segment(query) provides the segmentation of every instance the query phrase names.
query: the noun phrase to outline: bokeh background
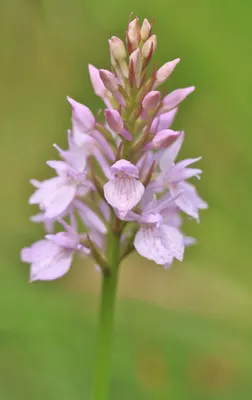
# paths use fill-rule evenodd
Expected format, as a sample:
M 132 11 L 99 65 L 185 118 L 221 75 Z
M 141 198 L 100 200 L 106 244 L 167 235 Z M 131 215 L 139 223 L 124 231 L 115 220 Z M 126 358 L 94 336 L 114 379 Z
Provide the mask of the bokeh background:
M 1 113 L 0 160 L 1 164 L 0 317 L 0 399 L 5 400 L 50 400 L 89 399 L 94 360 L 99 284 L 99 275 L 90 263 L 74 265 L 69 274 L 58 282 L 28 284 L 28 266 L 19 262 L 19 249 L 41 237 L 42 229 L 28 220 L 33 211 L 26 202 L 32 190 L 28 182 L 33 176 L 42 179 L 50 174 L 44 162 L 56 155 L 52 145 L 55 141 L 64 147 L 66 143 L 66 130 L 70 125 L 70 108 L 66 101 L 67 94 L 88 105 L 96 112 L 103 105 L 92 92 L 87 69 L 88 62 L 100 68 L 109 68 L 108 39 L 112 34 L 123 37 L 130 12 L 155 20 L 154 30 L 158 37 L 156 56 L 157 65 L 180 56 L 181 62 L 166 86 L 168 90 L 195 84 L 196 90 L 181 107 L 175 126 L 186 131 L 186 139 L 182 153 L 191 157 L 202 155 L 203 179 L 197 184 L 201 194 L 209 203 L 210 209 L 201 213 L 201 223 L 186 221 L 185 231 L 198 239 L 198 246 L 188 249 L 183 264 L 178 263 L 168 272 L 134 255 L 123 264 L 121 271 L 112 360 L 111 400 L 185 400 L 248 400 L 252 398 L 252 281 L 251 262 L 252 136 L 251 90 L 252 84 L 251 20 L 252 6 L 251 1 L 229 2 L 222 0 L 170 0 L 87 1 L 83 0 L 1 0 L 0 5 L 0 107 Z

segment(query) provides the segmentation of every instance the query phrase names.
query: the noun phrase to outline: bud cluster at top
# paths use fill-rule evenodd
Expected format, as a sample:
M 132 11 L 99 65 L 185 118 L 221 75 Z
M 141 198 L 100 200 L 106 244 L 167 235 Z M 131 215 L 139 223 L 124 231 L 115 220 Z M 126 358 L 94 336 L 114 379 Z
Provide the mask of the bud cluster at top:
M 199 210 L 207 208 L 207 204 L 200 198 L 195 188 L 187 179 L 194 177 L 199 178 L 202 170 L 190 166 L 201 158 L 193 158 L 177 161 L 178 154 L 184 140 L 184 132 L 171 130 L 180 103 L 195 90 L 193 86 L 175 90 L 167 95 L 157 89 L 168 79 L 179 62 L 179 58 L 168 62 L 159 68 L 154 67 L 149 72 L 149 66 L 157 47 L 157 37 L 152 32 L 152 25 L 146 18 L 140 26 L 138 17 L 129 22 L 126 34 L 126 46 L 120 38 L 113 36 L 109 41 L 111 70 L 98 69 L 89 64 L 89 74 L 95 94 L 101 98 L 105 105 L 104 112 L 95 117 L 89 108 L 69 97 L 67 98 L 72 110 L 72 129 L 68 133 L 68 148 L 64 150 L 54 145 L 59 155 L 59 160 L 47 161 L 48 166 L 55 170 L 55 177 L 42 181 L 30 180 L 35 189 L 28 202 L 39 206 L 39 213 L 31 217 L 32 221 L 44 223 L 46 234 L 43 239 L 22 250 L 20 259 L 31 264 L 30 280 L 53 280 L 63 275 L 70 269 L 74 254 L 82 254 L 91 257 L 104 274 L 111 274 L 107 258 L 108 237 L 112 234 L 120 237 L 120 258 L 124 258 L 135 248 L 140 255 L 167 268 L 177 259 L 182 261 L 185 247 L 194 243 L 194 239 L 184 235 L 181 230 L 182 219 L 180 214 L 185 214 L 199 221 Z

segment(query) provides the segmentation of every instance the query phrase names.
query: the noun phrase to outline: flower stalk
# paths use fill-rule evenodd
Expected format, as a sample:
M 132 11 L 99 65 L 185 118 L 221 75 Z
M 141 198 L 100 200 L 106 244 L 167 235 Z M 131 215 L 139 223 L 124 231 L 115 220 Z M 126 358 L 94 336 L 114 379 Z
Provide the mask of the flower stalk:
M 92 397 L 90 398 L 93 400 L 107 400 L 109 397 L 110 363 L 113 330 L 117 287 L 120 258 L 120 236 L 118 233 L 111 230 L 108 237 L 108 245 L 107 249 L 108 261 L 110 269 L 110 273 L 108 275 L 104 274 L 102 278 L 102 290 L 101 294 L 98 331 L 94 377 Z

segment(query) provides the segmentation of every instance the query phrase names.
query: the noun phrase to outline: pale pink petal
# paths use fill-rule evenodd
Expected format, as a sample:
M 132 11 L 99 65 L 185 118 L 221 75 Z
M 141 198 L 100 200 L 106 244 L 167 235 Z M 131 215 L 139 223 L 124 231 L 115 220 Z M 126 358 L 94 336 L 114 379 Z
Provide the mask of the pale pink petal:
M 93 187 L 88 185 L 78 185 L 76 189 L 76 197 L 80 198 L 84 198 L 89 192 L 89 191 L 94 188 Z
M 183 257 L 184 248 L 183 237 L 179 230 L 173 227 L 162 224 L 159 226 L 151 225 L 143 225 L 140 229 L 136 235 L 134 243 L 135 247 L 139 254 L 146 258 L 154 261 L 158 264 L 164 265 L 172 263 L 174 257 L 181 261 Z
M 181 89 L 177 89 L 167 95 L 163 100 L 163 108 L 166 110 L 170 110 L 175 107 L 176 107 L 191 93 L 195 90 L 195 87 L 193 86 L 185 88 Z
M 67 161 L 65 171 L 64 169 L 64 165 L 60 166 L 61 161 L 52 161 L 46 162 L 49 166 L 56 169 L 58 175 L 62 176 L 66 176 L 72 166 L 76 170 L 81 172 L 85 169 L 87 161 L 87 157 L 91 154 L 94 146 L 94 140 L 87 135 L 79 134 L 83 137 L 87 139 L 82 143 L 82 147 L 77 145 L 73 143 L 70 151 L 64 151 L 59 148 L 55 143 L 54 146 L 59 152 L 61 157 Z
M 39 188 L 41 186 L 41 182 L 36 179 L 31 179 L 30 182 L 35 188 Z
M 172 253 L 174 257 L 181 261 L 183 260 L 184 248 L 184 243 L 183 236 L 178 229 L 172 226 L 167 225 L 163 224 L 160 228 L 162 232 L 162 236 L 167 249 Z
M 140 202 L 140 206 L 142 210 L 147 211 L 156 206 L 157 204 L 157 197 L 154 195 L 152 190 L 148 188 L 147 188 L 144 193 L 142 197 Z
M 183 142 L 184 138 L 184 134 L 182 131 L 181 133 L 177 140 L 169 147 L 165 150 L 160 160 L 159 165 L 162 172 L 166 172 L 168 170 L 172 167 L 177 156 L 179 152 Z
M 138 178 L 139 176 L 139 172 L 137 168 L 132 163 L 127 160 L 121 159 L 114 164 L 112 165 L 111 170 L 113 174 L 120 173 L 118 172 L 123 172 L 129 176 L 134 178 Z
M 44 237 L 48 240 L 52 242 L 60 247 L 62 247 L 66 249 L 70 249 L 73 250 L 77 248 L 78 242 L 78 237 L 76 236 L 70 235 L 69 233 L 65 232 L 60 232 L 56 234 L 48 234 Z
M 145 177 L 151 167 L 154 160 L 153 153 L 152 151 L 149 151 L 143 155 L 140 159 L 136 165 L 137 169 L 139 170 L 139 174 L 141 179 Z M 155 166 L 155 168 L 157 164 L 156 162 Z
M 51 161 L 47 161 L 47 165 L 55 170 L 59 176 L 66 176 L 68 171 L 69 171 L 69 166 L 66 162 L 62 161 L 57 161 L 53 160 Z
M 176 166 L 178 168 L 184 168 L 191 164 L 196 162 L 202 159 L 202 157 L 198 157 L 196 158 L 191 158 L 183 160 L 177 163 Z
M 201 169 L 191 168 L 178 168 L 177 165 L 172 169 L 170 176 L 170 181 L 174 183 L 175 183 L 186 180 L 190 178 L 196 176 L 199 180 L 199 177 L 202 172 L 202 170 Z
M 110 220 L 111 210 L 108 204 L 103 200 L 101 200 L 99 204 L 99 207 L 104 218 L 107 222 Z
M 73 252 L 60 248 L 55 245 L 55 251 L 53 251 L 49 254 L 43 260 L 32 263 L 31 268 L 30 277 L 30 281 L 43 280 L 54 280 L 66 274 L 69 270 L 72 262 L 73 256 Z
M 110 181 L 104 185 L 104 194 L 106 199 L 109 204 L 118 209 L 119 213 L 121 213 L 122 219 L 127 213 L 130 210 L 138 203 L 143 195 L 145 189 L 144 188 L 143 184 L 139 181 L 129 176 L 125 175 L 125 176 L 115 178 Z
M 187 182 L 181 182 L 179 185 L 180 190 L 183 190 L 186 194 L 187 192 L 188 197 L 190 197 L 191 201 L 200 209 L 206 209 L 208 208 L 208 204 L 203 200 L 202 200 L 197 191 L 194 185 L 191 184 Z
M 188 247 L 196 244 L 197 242 L 197 240 L 195 238 L 183 235 L 185 236 L 183 236 L 184 246 L 187 247 Z
M 167 263 L 171 263 L 174 257 L 172 252 L 166 247 L 166 243 L 162 237 L 162 233 L 158 227 L 152 226 L 142 226 L 135 236 L 134 245 L 138 253 L 142 256 L 150 260 L 154 261 L 158 264 L 163 265 Z
M 171 192 L 174 196 L 178 191 L 181 192 L 181 193 L 175 201 L 176 205 L 183 211 L 190 216 L 198 221 L 199 221 L 199 217 L 198 210 L 201 209 L 205 209 L 208 207 L 206 203 L 200 198 L 196 190 L 193 185 L 192 185 L 187 182 L 182 182 L 170 188 Z
M 158 70 L 156 74 L 156 78 L 154 83 L 153 88 L 155 88 L 157 87 L 168 79 L 168 78 L 172 73 L 176 66 L 180 61 L 180 59 L 178 58 L 176 59 L 166 63 L 160 68 Z
M 168 112 L 161 114 L 154 118 L 153 122 L 152 123 L 150 131 L 154 133 L 156 133 L 165 129 L 170 129 L 170 128 L 173 123 L 178 110 L 178 108 L 174 108 L 174 109 Z
M 98 142 L 100 146 L 103 151 L 111 161 L 114 161 L 115 159 L 115 155 L 112 149 L 105 138 L 104 137 L 100 132 L 96 131 L 95 130 L 92 134 L 93 138 L 95 138 L 97 142 Z
M 64 182 L 60 182 L 57 186 L 55 186 L 51 192 L 47 192 L 47 194 L 44 198 L 40 203 L 41 208 L 45 210 L 45 219 L 54 218 L 60 215 L 64 212 L 74 199 L 76 192 L 76 187 L 69 181 L 65 180 Z
M 29 200 L 29 204 L 39 204 L 44 197 L 49 193 L 56 187 L 61 184 L 62 180 L 63 181 L 65 182 L 65 178 L 54 177 L 54 178 L 49 179 L 42 182 L 40 182 L 40 185 L 36 191 L 32 194 Z
M 21 251 L 20 257 L 22 262 L 26 262 L 28 263 L 32 262 L 32 249 L 28 247 L 27 248 L 23 248 Z
M 159 131 L 155 136 L 152 141 L 152 145 L 154 149 L 160 149 L 170 147 L 176 140 L 181 134 L 182 133 L 178 131 L 174 131 L 169 129 L 164 129 L 166 130 Z
M 92 65 L 90 63 L 88 66 L 90 77 L 91 82 L 95 93 L 98 97 L 104 98 L 106 94 L 107 90 L 105 87 L 103 82 L 100 77 L 99 70 Z
M 85 225 L 92 229 L 94 229 L 103 234 L 107 233 L 107 228 L 103 222 L 93 210 L 85 204 L 80 201 L 75 201 L 75 205 L 77 208 L 80 216 L 82 220 Z
M 56 221 L 55 218 L 50 219 L 46 219 L 45 220 L 44 213 L 39 213 L 30 217 L 30 219 L 32 222 L 39 223 L 43 222 L 44 223 L 45 231 L 48 233 L 52 233 L 54 230 L 54 226 Z
M 43 239 L 34 243 L 29 247 L 28 248 L 24 248 L 21 253 L 21 260 L 24 262 L 32 263 L 34 262 L 41 261 L 45 260 L 43 259 L 49 255 L 47 254 L 53 254 L 57 250 L 58 246 L 56 246 L 47 240 Z
M 96 246 L 103 250 L 105 249 L 105 236 L 96 230 L 94 230 L 89 232 L 89 236 L 92 242 L 95 243 Z
M 95 124 L 95 119 L 92 113 L 89 108 L 82 104 L 74 100 L 68 96 L 67 95 L 67 99 L 70 104 L 71 104 L 72 108 L 72 119 L 73 125 L 77 125 L 79 130 L 84 133 L 88 132 L 94 128 Z
M 111 168 L 108 162 L 98 147 L 96 147 L 93 152 L 93 154 L 95 157 L 101 168 L 103 172 L 106 177 L 106 178 L 110 179 L 111 177 Z

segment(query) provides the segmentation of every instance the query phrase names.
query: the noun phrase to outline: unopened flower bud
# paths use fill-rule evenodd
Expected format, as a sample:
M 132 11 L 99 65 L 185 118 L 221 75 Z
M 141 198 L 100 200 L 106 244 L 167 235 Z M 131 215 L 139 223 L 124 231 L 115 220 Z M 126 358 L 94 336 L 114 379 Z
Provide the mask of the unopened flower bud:
M 142 54 L 143 58 L 148 58 L 150 53 L 152 47 L 152 52 L 154 52 L 156 48 L 157 44 L 157 42 L 156 35 L 152 35 L 145 43 L 142 48 Z
M 168 62 L 165 64 L 159 69 L 158 70 L 156 74 L 156 78 L 154 84 L 154 88 L 155 88 L 161 84 L 166 81 L 173 71 L 178 63 L 180 62 L 180 59 L 178 58 L 174 60 L 169 62 Z
M 133 64 L 133 66 L 134 76 L 137 88 L 139 88 L 141 80 L 142 63 L 142 59 L 140 50 L 138 47 L 130 56 L 130 62 L 134 63 Z
M 102 80 L 101 79 L 99 74 L 99 70 L 92 65 L 90 63 L 88 66 L 90 78 L 94 91 L 96 95 L 102 98 L 104 97 L 107 91 Z
M 113 92 L 118 91 L 118 83 L 114 75 L 114 74 L 107 70 L 102 69 L 100 70 L 99 71 L 100 77 L 106 88 L 108 90 L 113 93 Z
M 141 38 L 144 42 L 145 41 L 149 38 L 151 31 L 151 25 L 147 19 L 144 19 L 140 32 L 141 36 Z
M 123 121 L 118 111 L 113 109 L 106 109 L 104 113 L 105 115 L 106 120 L 111 130 L 119 134 L 123 131 L 124 126 Z
M 165 148 L 169 146 L 177 139 L 181 132 L 177 131 L 175 131 L 168 129 L 166 129 L 161 131 L 156 134 L 152 141 L 153 148 L 156 149 L 160 149 Z
M 142 106 L 144 110 L 148 112 L 148 111 L 155 110 L 158 105 L 158 104 L 160 100 L 160 96 L 161 96 L 159 91 L 151 91 L 145 96 L 142 102 Z
M 126 50 L 124 44 L 122 40 L 114 36 L 109 40 L 109 42 L 110 50 L 111 54 L 115 60 L 120 61 L 125 59 L 127 55 Z
M 129 23 L 127 33 L 127 37 L 129 46 L 131 50 L 132 51 L 133 51 L 137 48 L 139 44 L 141 39 L 140 33 L 139 20 L 137 16 L 134 20 Z
M 119 64 L 122 74 L 125 78 L 128 78 L 128 67 L 126 61 L 126 57 L 127 55 L 126 50 L 124 44 L 121 39 L 118 38 L 114 36 L 109 40 L 110 51 L 111 55 L 111 62 L 114 68 L 117 66 L 117 62 Z
M 81 131 L 86 132 L 87 132 L 93 129 L 95 125 L 95 118 L 89 108 L 67 96 L 68 101 L 72 107 L 72 122 L 78 126 Z
M 163 106 L 162 108 L 167 111 L 172 109 L 178 105 L 191 93 L 195 90 L 195 87 L 193 86 L 190 87 L 181 89 L 177 89 L 167 95 L 163 100 Z

